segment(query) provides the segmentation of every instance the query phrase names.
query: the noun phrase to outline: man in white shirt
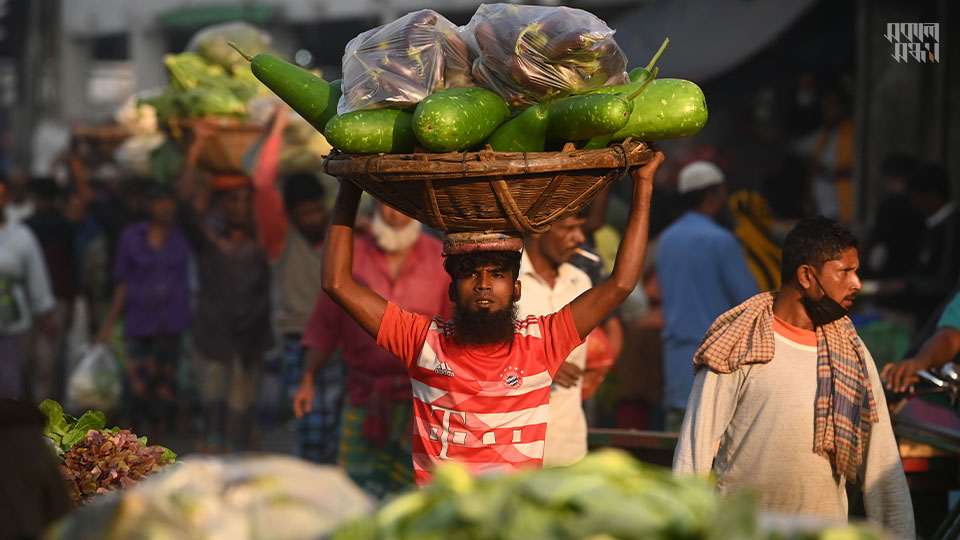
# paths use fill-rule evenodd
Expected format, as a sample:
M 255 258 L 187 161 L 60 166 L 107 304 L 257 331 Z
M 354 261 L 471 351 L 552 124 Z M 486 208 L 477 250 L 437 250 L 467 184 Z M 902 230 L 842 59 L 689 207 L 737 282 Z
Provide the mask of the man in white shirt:
M 874 362 L 847 315 L 861 286 L 857 273 L 859 260 L 856 237 L 832 221 L 820 217 L 801 220 L 786 237 L 783 249 L 781 290 L 757 295 L 717 318 L 693 358 L 696 373 L 674 458 L 674 472 L 707 476 L 713 473 L 720 493 L 751 492 L 762 511 L 812 516 L 845 523 L 848 515 L 847 484 L 861 485 L 867 518 L 898 539 L 916 538 L 911 501 L 881 384 Z
M 576 250 L 586 240 L 582 228 L 586 218 L 570 216 L 554 224 L 548 232 L 525 236 L 519 279 L 523 291 L 518 306 L 520 320 L 530 315 L 541 316 L 556 312 L 593 285 L 586 273 L 567 262 L 576 254 Z M 572 351 L 556 375 L 551 390 L 547 428 L 544 451 L 544 467 L 571 465 L 583 458 L 587 451 L 587 425 L 581 398 L 584 368 L 586 364 L 587 344 L 583 343 Z
M 8 219 L 4 210 L 8 196 L 8 185 L 0 180 L 0 397 L 17 397 L 21 395 L 21 343 L 24 334 L 32 325 L 34 317 L 44 316 L 44 327 L 49 331 L 54 323 L 51 316 L 55 303 L 47 270 L 39 244 L 30 229 L 19 222 Z

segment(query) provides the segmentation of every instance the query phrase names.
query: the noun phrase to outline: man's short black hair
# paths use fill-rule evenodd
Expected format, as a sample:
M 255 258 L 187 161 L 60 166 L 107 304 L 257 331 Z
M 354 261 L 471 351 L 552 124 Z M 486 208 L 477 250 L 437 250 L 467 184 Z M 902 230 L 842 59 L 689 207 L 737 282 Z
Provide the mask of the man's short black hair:
M 34 194 L 34 196 L 47 200 L 52 200 L 56 198 L 60 190 L 55 180 L 51 177 L 35 177 L 30 180 L 28 184 L 28 192 Z
M 501 251 L 479 251 L 471 253 L 447 255 L 444 262 L 444 268 L 454 281 L 470 275 L 475 270 L 482 267 L 489 266 L 510 271 L 515 282 L 519 278 L 521 255 L 520 251 L 499 250 Z
M 323 201 L 326 197 L 326 192 L 323 186 L 315 175 L 308 173 L 298 173 L 289 175 L 285 178 L 283 188 L 283 196 L 285 207 L 289 212 L 295 206 L 300 203 L 306 202 Z
M 828 261 L 839 259 L 845 250 L 858 247 L 858 239 L 849 231 L 834 221 L 821 216 L 801 220 L 787 235 L 785 239 L 782 253 L 781 276 L 781 281 L 784 285 L 793 281 L 800 266 L 806 264 L 819 269 Z
M 934 192 L 948 202 L 951 198 L 951 188 L 948 174 L 943 166 L 938 164 L 924 164 L 916 169 L 912 175 L 908 178 L 908 191 L 912 194 L 921 194 Z
M 686 210 L 693 210 L 698 208 L 707 198 L 721 189 L 722 184 L 718 184 L 681 194 L 679 196 L 681 207 Z

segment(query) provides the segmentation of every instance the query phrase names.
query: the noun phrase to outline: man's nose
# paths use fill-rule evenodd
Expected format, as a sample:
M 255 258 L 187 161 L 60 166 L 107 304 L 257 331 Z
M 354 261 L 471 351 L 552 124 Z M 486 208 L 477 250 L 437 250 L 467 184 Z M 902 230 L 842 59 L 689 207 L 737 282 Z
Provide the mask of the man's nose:
M 852 283 L 854 291 L 855 292 L 859 292 L 862 288 L 862 284 L 861 280 L 857 274 L 854 274 L 853 279 L 853 283 Z
M 573 239 L 577 247 L 582 244 L 586 241 L 586 237 L 582 229 L 578 228 L 574 232 Z
M 477 278 L 475 285 L 475 289 L 480 290 L 489 290 L 491 287 L 491 281 L 489 276 L 485 273 L 481 273 Z

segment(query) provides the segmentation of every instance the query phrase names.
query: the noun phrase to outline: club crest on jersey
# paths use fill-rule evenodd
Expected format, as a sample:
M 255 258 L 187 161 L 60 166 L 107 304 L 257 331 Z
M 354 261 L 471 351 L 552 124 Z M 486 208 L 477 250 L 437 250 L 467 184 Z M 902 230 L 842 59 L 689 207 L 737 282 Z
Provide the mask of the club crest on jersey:
M 523 371 L 516 367 L 510 366 L 503 370 L 501 377 L 501 381 L 504 386 L 511 389 L 519 388 L 523 382 Z
M 439 375 L 443 375 L 451 377 L 455 376 L 454 372 L 451 370 L 446 362 L 441 362 L 434 370 L 435 373 Z

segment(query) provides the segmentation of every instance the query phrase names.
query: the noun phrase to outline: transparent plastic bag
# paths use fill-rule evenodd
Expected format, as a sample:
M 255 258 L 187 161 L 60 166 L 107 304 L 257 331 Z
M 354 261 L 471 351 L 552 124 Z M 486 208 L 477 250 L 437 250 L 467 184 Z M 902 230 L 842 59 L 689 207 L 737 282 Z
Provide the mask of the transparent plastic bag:
M 66 390 L 67 406 L 68 410 L 78 410 L 91 409 L 104 411 L 109 410 L 119 403 L 121 392 L 121 368 L 106 344 L 95 344 L 88 347 L 69 377 Z
M 338 114 L 364 109 L 389 108 L 402 108 L 416 104 L 436 90 L 458 86 L 472 86 L 469 52 L 455 25 L 433 10 L 426 9 L 410 13 L 388 24 L 363 32 L 348 43 L 342 62 L 343 93 L 338 104 Z
M 626 71 L 626 57 L 614 39 L 614 31 L 592 13 L 573 8 L 501 4 L 481 4 L 462 34 L 473 56 L 472 75 L 479 85 L 498 93 L 514 108 L 538 103 L 552 96 L 562 96 L 603 86 L 628 82 Z

